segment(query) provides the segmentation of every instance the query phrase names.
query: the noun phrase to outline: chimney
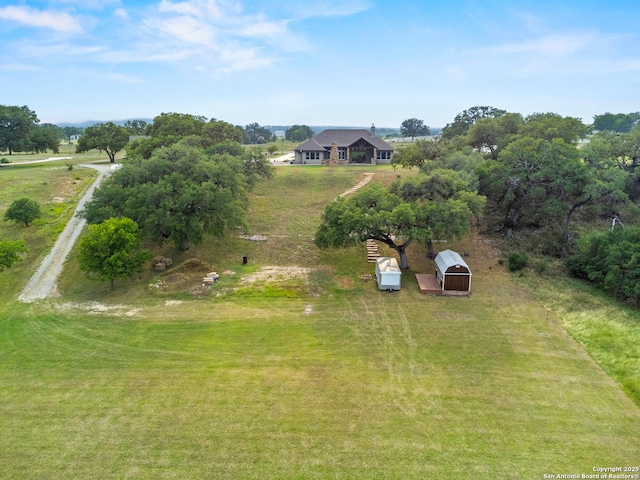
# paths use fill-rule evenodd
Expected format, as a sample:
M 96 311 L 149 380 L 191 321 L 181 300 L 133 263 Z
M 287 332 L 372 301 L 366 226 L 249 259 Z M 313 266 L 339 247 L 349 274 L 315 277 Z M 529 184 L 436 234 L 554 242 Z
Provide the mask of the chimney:
M 372 122 L 371 131 L 371 136 L 374 137 L 375 137 L 375 133 L 377 132 L 375 132 L 376 128 L 375 130 L 375 126 Z

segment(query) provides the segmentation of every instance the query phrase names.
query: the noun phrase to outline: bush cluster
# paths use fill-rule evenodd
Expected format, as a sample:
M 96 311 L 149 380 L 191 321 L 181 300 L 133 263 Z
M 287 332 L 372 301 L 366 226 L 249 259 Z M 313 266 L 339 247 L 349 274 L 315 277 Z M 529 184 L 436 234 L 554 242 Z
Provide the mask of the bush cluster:
M 513 272 L 521 270 L 527 267 L 529 262 L 527 255 L 522 253 L 516 252 L 512 252 L 508 257 L 508 268 L 510 272 Z
M 564 263 L 567 268 L 574 276 L 592 281 L 601 288 L 620 298 L 630 301 L 636 305 L 640 305 L 640 227 L 629 227 L 613 230 L 607 233 L 596 233 L 582 239 L 578 244 L 578 253 L 568 257 Z

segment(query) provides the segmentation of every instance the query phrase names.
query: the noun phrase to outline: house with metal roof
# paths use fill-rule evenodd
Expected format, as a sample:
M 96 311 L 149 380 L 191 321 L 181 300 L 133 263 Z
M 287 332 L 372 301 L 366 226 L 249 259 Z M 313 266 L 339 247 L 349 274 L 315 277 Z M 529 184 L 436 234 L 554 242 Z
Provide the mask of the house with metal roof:
M 375 126 L 372 125 L 371 130 L 361 129 L 327 129 L 296 147 L 295 152 L 294 163 L 299 164 L 348 165 L 352 164 L 363 164 L 374 165 L 380 163 L 390 163 L 394 151 L 393 147 L 375 135 Z

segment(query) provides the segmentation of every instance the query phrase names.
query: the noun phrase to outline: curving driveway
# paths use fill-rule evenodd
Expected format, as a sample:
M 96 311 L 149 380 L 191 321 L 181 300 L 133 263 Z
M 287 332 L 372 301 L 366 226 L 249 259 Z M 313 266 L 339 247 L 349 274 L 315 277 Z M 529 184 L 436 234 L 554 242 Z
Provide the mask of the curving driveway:
M 77 217 L 77 213 L 83 209 L 85 204 L 92 196 L 94 191 L 107 174 L 111 173 L 111 164 L 106 165 L 96 164 L 83 164 L 78 166 L 92 168 L 98 170 L 99 174 L 97 178 L 87 190 L 79 202 L 73 215 L 56 241 L 51 251 L 45 258 L 37 270 L 18 297 L 20 301 L 28 303 L 48 297 L 54 292 L 57 279 L 61 272 L 66 258 L 85 225 L 86 220 Z

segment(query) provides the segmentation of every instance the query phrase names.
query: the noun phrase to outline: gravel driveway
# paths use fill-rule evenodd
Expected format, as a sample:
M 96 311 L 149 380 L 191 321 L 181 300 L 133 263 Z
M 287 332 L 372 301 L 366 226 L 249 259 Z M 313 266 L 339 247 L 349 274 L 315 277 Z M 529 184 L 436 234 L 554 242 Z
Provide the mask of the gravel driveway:
M 45 258 L 37 270 L 18 297 L 20 301 L 28 303 L 48 297 L 54 292 L 57 279 L 62 271 L 63 265 L 67 256 L 81 232 L 86 222 L 84 219 L 79 218 L 75 215 L 83 209 L 85 204 L 92 196 L 95 189 L 111 170 L 111 165 L 91 164 L 84 164 L 78 166 L 96 169 L 99 173 L 98 177 L 85 193 L 79 202 L 73 215 L 56 241 L 51 251 Z

